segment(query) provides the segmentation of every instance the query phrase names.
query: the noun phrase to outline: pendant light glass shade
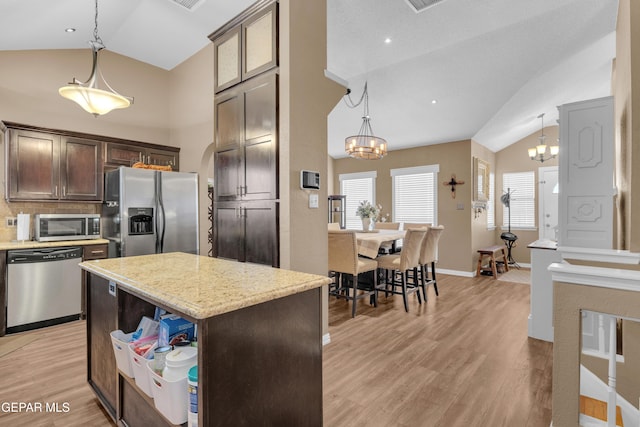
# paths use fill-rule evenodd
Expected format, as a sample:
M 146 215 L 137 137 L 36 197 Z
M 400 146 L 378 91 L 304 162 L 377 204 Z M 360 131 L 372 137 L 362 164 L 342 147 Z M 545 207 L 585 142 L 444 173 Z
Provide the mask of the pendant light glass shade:
M 115 109 L 128 108 L 133 102 L 133 98 L 121 95 L 111 88 L 104 78 L 98 66 L 98 54 L 100 50 L 104 49 L 104 45 L 98 34 L 97 28 L 98 8 L 97 0 L 95 2 L 95 19 L 94 40 L 90 42 L 93 60 L 91 74 L 89 78 L 86 82 L 79 81 L 74 77 L 72 81 L 58 90 L 60 95 L 75 102 L 79 105 L 86 111 L 96 116 L 106 114 Z M 102 89 L 98 87 L 98 80 L 101 80 L 106 89 Z
M 541 135 L 537 138 L 539 139 L 539 143 L 536 147 L 528 149 L 528 154 L 531 160 L 536 160 L 542 162 L 549 160 L 556 157 L 559 152 L 559 145 L 549 146 L 549 156 L 546 155 L 547 151 L 547 146 L 545 142 L 546 138 L 544 134 L 544 121 L 543 123 L 544 112 L 537 117 L 541 119 Z
M 363 95 L 358 103 L 349 102 L 345 101 L 350 108 L 354 108 L 358 106 L 364 101 L 364 115 L 362 118 L 363 122 L 357 135 L 350 136 L 345 139 L 345 152 L 351 157 L 359 159 L 372 160 L 382 159 L 387 153 L 387 141 L 374 135 L 371 127 L 368 106 L 368 94 L 367 83 L 365 83 Z M 350 92 L 349 90 L 345 96 L 349 96 Z

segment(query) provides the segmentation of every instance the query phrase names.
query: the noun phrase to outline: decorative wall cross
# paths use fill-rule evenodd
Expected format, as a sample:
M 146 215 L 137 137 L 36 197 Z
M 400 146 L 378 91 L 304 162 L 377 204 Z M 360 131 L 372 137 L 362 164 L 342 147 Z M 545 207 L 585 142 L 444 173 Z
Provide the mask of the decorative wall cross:
M 452 198 L 456 198 L 456 185 L 460 185 L 464 184 L 464 181 L 459 180 L 461 181 L 456 180 L 456 176 L 457 175 L 453 174 L 451 176 L 451 180 L 447 182 L 444 182 L 443 185 L 447 186 L 451 186 L 451 194 Z

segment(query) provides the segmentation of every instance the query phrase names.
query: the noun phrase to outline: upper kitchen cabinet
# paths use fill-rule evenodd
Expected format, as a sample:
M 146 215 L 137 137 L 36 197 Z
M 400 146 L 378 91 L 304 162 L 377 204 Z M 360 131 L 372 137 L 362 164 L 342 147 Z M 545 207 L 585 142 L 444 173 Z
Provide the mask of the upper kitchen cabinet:
M 277 2 L 262 1 L 257 3 L 244 14 L 231 21 L 221 29 L 209 37 L 214 43 L 215 68 L 214 79 L 214 88 L 216 93 L 222 91 L 250 78 L 278 66 L 277 39 Z
M 215 106 L 215 136 L 216 144 L 215 163 L 216 201 L 272 199 L 277 198 L 277 76 L 274 72 L 255 78 L 241 84 L 216 97 Z
M 112 142 L 110 141 L 105 143 L 105 171 L 116 169 L 120 166 L 132 166 L 134 163 L 139 162 L 152 165 L 171 166 L 174 171 L 179 171 L 179 148 L 164 146 L 154 146 L 150 144 L 130 142 Z
M 60 200 L 66 200 L 101 201 L 103 193 L 103 173 L 102 142 L 71 137 L 62 137 L 61 144 L 60 179 L 61 189 Z
M 72 137 L 27 129 L 7 127 L 6 133 L 7 161 L 6 173 L 7 197 L 9 201 L 49 200 L 54 201 L 66 200 L 73 201 L 101 201 L 103 188 L 102 143 L 98 141 Z

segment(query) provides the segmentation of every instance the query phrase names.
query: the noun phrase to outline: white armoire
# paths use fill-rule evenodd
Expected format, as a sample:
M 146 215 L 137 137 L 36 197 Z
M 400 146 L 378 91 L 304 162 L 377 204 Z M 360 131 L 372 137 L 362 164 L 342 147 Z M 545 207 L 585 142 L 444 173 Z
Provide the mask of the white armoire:
M 567 247 L 611 249 L 613 245 L 613 209 L 615 192 L 614 181 L 614 110 L 613 97 L 606 97 L 567 104 L 560 106 L 559 201 L 559 222 L 558 247 Z

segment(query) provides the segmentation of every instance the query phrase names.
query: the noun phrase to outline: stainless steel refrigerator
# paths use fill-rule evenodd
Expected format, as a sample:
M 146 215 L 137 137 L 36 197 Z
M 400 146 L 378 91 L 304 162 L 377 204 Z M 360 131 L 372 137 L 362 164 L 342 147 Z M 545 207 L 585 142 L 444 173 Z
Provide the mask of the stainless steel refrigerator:
M 102 208 L 102 217 L 103 237 L 109 240 L 109 257 L 129 256 L 173 252 L 184 252 L 198 254 L 199 250 L 198 223 L 198 174 L 188 173 L 158 171 L 125 167 L 119 169 L 105 173 L 105 196 Z

